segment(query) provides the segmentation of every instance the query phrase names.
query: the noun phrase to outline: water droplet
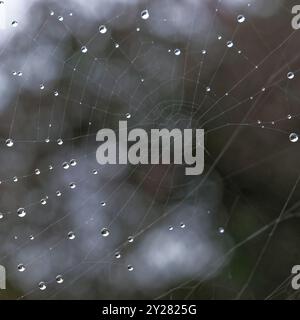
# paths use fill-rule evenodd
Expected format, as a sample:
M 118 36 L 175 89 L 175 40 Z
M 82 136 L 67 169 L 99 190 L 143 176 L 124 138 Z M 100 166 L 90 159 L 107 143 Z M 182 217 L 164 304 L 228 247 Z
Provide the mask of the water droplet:
M 232 41 L 228 41 L 226 44 L 228 48 L 232 48 L 234 44 L 233 43 Z
M 207 88 L 206 86 L 206 92 L 210 92 L 211 90 L 212 89 L 208 86 Z
M 133 266 L 132 265 L 128 265 L 127 269 L 128 267 L 128 271 L 130 271 L 130 272 L 134 270 Z
M 203 56 L 204 55 L 208 52 L 204 49 L 202 51 Z
M 115 45 L 115 48 L 119 48 L 119 44 L 117 42 Z
M 18 182 L 18 177 L 16 176 L 13 177 L 13 182 Z
M 91 172 L 95 175 L 99 174 L 97 173 L 99 172 L 95 169 Z
M 115 254 L 115 258 L 118 259 L 122 258 L 121 257 L 121 256 L 120 252 L 116 252 Z
M 64 281 L 63 277 L 61 276 L 63 275 L 57 275 L 56 277 L 56 281 L 58 284 L 62 284 Z
M 76 188 L 76 184 L 73 182 L 72 181 L 69 185 L 69 186 L 71 189 L 75 189 Z
M 289 72 L 287 75 L 287 78 L 291 80 L 291 78 L 292 80 L 295 76 L 293 72 Z
M 43 198 L 43 199 L 40 200 L 40 202 L 42 205 L 46 205 L 47 204 L 47 200 Z
M 62 165 L 62 166 L 65 170 L 69 169 L 69 163 L 68 162 L 64 162 Z
M 7 147 L 11 147 L 15 144 L 14 143 L 12 139 L 7 139 L 6 141 L 6 145 Z
M 75 159 L 71 159 L 70 162 L 71 167 L 72 166 L 76 166 L 77 165 L 77 161 Z
M 171 231 L 175 230 L 174 229 L 174 227 L 173 226 L 169 226 L 168 230 Z
M 146 9 L 142 11 L 141 14 L 141 18 L 145 20 L 147 20 L 148 19 L 150 15 L 149 16 L 149 11 Z
M 56 190 L 56 196 L 59 197 L 63 194 L 58 190 L 57 192 Z
M 222 227 L 218 227 L 220 228 L 218 230 L 220 234 L 223 234 L 225 231 L 226 230 Z
M 16 21 L 14 21 L 11 23 L 12 27 L 17 27 L 18 26 L 18 22 Z
M 291 133 L 289 136 L 289 140 L 294 143 L 298 141 L 299 138 L 297 134 L 295 133 Z
M 87 53 L 88 51 L 87 47 L 86 46 L 82 46 L 81 49 L 82 54 L 83 53 Z
M 44 84 L 40 84 L 40 89 L 42 90 L 46 89 L 45 88 Z
M 128 119 L 132 118 L 131 117 L 131 114 L 130 113 L 126 113 L 125 117 Z
M 177 49 L 174 50 L 174 54 L 177 56 L 179 56 L 181 54 L 181 50 L 177 48 Z
M 20 78 L 23 74 L 20 70 L 17 74 Z
M 105 34 L 107 31 L 107 29 L 105 25 L 100 25 L 99 27 L 99 31 L 101 34 Z
M 31 241 L 35 239 L 33 235 L 30 235 L 29 238 Z
M 186 225 L 182 222 L 180 225 L 181 228 L 185 228 Z
M 103 228 L 102 230 L 101 228 L 101 234 L 104 238 L 105 237 L 109 236 L 110 233 L 108 229 L 107 228 Z
M 107 206 L 106 205 L 106 202 L 102 201 L 101 203 L 100 201 L 100 205 L 103 207 Z
M 54 15 L 54 11 L 51 10 L 50 12 L 50 16 L 53 16 Z
M 75 239 L 75 233 L 72 231 L 71 230 L 68 234 L 68 239 L 72 240 Z
M 17 267 L 18 271 L 20 272 L 24 272 L 26 269 L 24 265 L 25 264 L 19 264 Z
M 287 117 L 288 120 L 292 119 L 292 116 L 289 114 Z
M 17 215 L 22 218 L 23 217 L 27 216 L 26 215 L 26 212 L 24 208 L 19 208 L 17 211 Z
M 40 282 L 38 286 L 41 291 L 42 289 L 42 291 L 46 289 L 47 287 L 45 283 L 46 282 Z
M 54 97 L 55 95 L 56 97 L 59 95 L 58 91 L 55 91 L 54 93 Z
M 63 144 L 63 140 L 62 139 L 58 139 L 57 142 L 58 145 L 62 145 Z
M 40 173 L 41 173 L 39 169 L 35 169 L 35 175 L 40 175 Z
M 245 22 L 246 18 L 242 15 L 238 15 L 237 17 L 237 21 L 240 23 L 241 23 Z
M 133 236 L 129 236 L 128 238 L 128 242 L 131 243 L 134 241 L 134 237 Z

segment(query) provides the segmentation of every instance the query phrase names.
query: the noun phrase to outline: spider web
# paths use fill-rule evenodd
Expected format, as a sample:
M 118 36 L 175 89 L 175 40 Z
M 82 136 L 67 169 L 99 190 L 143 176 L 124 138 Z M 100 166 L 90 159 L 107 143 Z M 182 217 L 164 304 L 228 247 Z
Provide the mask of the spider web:
M 1 77 L 3 84 L 1 110 L 1 206 L 0 210 L 1 262 L 7 269 L 8 290 L 0 292 L 1 297 L 20 299 L 85 299 L 124 298 L 205 299 L 274 298 L 297 299 L 297 292 L 290 289 L 291 268 L 300 261 L 297 244 L 299 240 L 298 215 L 299 176 L 298 163 L 299 99 L 298 88 L 299 56 L 297 52 L 298 32 L 290 28 L 292 1 L 118 1 L 114 4 L 103 0 L 92 1 L 88 4 L 79 0 L 60 3 L 56 1 L 34 1 L 17 11 L 18 1 L 0 4 L 12 8 L 6 16 L 8 28 L 2 30 L 4 37 L 1 46 Z M 184 176 L 184 167 L 171 165 L 99 165 L 96 160 L 96 133 L 102 128 L 117 128 L 119 120 L 127 120 L 129 128 L 205 128 L 205 172 L 200 176 Z

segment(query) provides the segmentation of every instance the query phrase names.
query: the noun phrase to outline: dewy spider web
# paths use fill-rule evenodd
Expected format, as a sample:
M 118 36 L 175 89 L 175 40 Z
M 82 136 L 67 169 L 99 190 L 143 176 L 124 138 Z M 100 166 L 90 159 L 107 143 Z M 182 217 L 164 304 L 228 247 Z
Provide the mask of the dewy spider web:
M 1 78 L 3 82 L 1 110 L 1 257 L 0 262 L 7 270 L 8 291 L 0 291 L 1 296 L 23 299 L 102 298 L 268 298 L 298 298 L 290 285 L 292 266 L 300 262 L 297 244 L 299 237 L 297 230 L 299 182 L 297 143 L 299 122 L 297 81 L 299 68 L 297 48 L 299 33 L 291 28 L 291 1 L 241 1 L 235 6 L 232 1 L 122 1 L 112 4 L 108 1 L 97 0 L 88 3 L 78 0 L 61 3 L 57 1 L 32 1 L 33 6 L 19 17 L 7 16 L 10 30 L 0 30 L 10 38 L 1 45 Z M 102 128 L 117 128 L 118 120 L 128 120 L 128 128 L 205 128 L 206 168 L 202 176 L 186 177 L 181 166 L 149 166 L 99 165 L 96 160 L 96 132 Z

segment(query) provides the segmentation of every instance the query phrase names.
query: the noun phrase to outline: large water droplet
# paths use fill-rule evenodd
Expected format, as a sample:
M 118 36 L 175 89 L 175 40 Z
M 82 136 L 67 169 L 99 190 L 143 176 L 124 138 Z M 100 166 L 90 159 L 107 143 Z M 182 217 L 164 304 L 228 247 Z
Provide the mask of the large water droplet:
M 294 143 L 298 141 L 299 138 L 297 134 L 295 133 L 291 133 L 289 136 L 289 140 Z
M 174 50 L 174 54 L 177 56 L 179 56 L 181 54 L 181 50 L 177 48 L 177 49 Z
M 46 289 L 47 287 L 45 283 L 46 282 L 41 281 L 43 282 L 40 282 L 38 286 L 41 291 L 42 289 L 42 291 Z
M 134 241 L 134 237 L 133 236 L 129 236 L 128 238 L 128 242 L 131 243 Z
M 56 281 L 58 284 L 62 284 L 64 281 L 63 276 L 61 275 L 57 275 L 56 277 Z
M 246 19 L 245 18 L 243 15 L 239 15 L 237 16 L 237 20 L 240 24 L 241 23 L 245 22 Z
M 75 189 L 76 188 L 76 184 L 73 182 L 72 181 L 69 185 L 69 186 L 71 189 Z
M 87 53 L 88 51 L 87 47 L 86 46 L 82 46 L 81 49 L 82 54 L 83 53 Z
M 226 44 L 228 48 L 232 48 L 234 44 L 233 43 L 232 41 L 228 41 Z
M 134 270 L 133 266 L 132 265 L 128 265 L 127 269 L 128 267 L 128 271 L 130 271 L 130 272 Z
M 145 20 L 147 20 L 148 19 L 150 15 L 149 16 L 149 11 L 146 9 L 142 11 L 141 14 L 141 18 Z
M 18 271 L 20 272 L 24 272 L 26 270 L 26 266 L 25 268 L 24 264 L 19 264 L 17 267 Z
M 71 230 L 68 234 L 68 239 L 72 240 L 75 239 L 75 233 L 72 231 Z
M 104 237 L 110 236 L 109 235 L 110 233 L 108 229 L 107 228 L 103 228 L 101 231 L 101 235 Z
M 77 161 L 75 159 L 71 159 L 70 162 L 71 167 L 72 166 L 76 166 L 77 165 Z
M 11 147 L 15 144 L 14 143 L 12 139 L 7 139 L 6 141 L 6 145 L 7 147 Z
M 107 29 L 105 25 L 100 25 L 99 27 L 99 31 L 101 34 L 105 34 L 107 31 Z
M 287 78 L 291 80 L 291 78 L 292 80 L 295 76 L 293 72 L 289 72 L 287 75 Z
M 65 170 L 69 169 L 69 163 L 68 162 L 64 162 L 62 165 Z
M 21 218 L 26 216 L 26 212 L 24 208 L 19 208 L 17 211 L 18 216 L 21 217 Z

